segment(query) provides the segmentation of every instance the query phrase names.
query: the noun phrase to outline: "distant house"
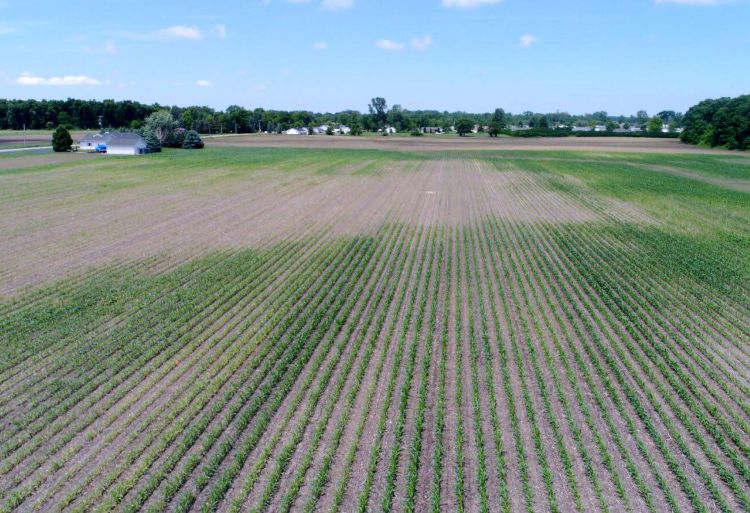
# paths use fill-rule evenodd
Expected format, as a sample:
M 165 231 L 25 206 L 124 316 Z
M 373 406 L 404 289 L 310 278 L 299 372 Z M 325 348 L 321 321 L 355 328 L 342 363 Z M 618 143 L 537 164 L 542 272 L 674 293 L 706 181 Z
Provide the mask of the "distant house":
M 111 132 L 113 133 L 95 134 L 90 134 L 81 139 L 78 144 L 79 150 L 86 151 L 107 153 L 111 155 L 138 155 L 148 153 L 148 148 L 143 138 L 138 133 L 124 132 Z
M 397 131 L 394 127 L 390 126 L 386 126 L 384 130 L 385 133 L 390 134 L 395 134 Z
M 438 134 L 442 133 L 442 129 L 439 127 L 421 127 L 421 132 L 425 134 Z
M 597 132 L 605 132 L 607 131 L 607 127 L 604 125 L 597 125 L 594 127 L 594 131 Z
M 324 124 L 317 127 L 313 127 L 312 130 L 312 134 L 315 135 L 324 135 L 327 133 L 329 126 Z
M 351 133 L 351 128 L 347 126 L 343 125 L 341 125 L 333 131 L 337 134 L 347 135 Z
M 309 135 L 309 131 L 308 129 L 303 127 L 304 128 L 291 128 L 285 132 L 288 135 Z
M 585 126 L 575 126 L 573 127 L 572 128 L 572 132 L 589 132 L 593 129 L 591 127 Z

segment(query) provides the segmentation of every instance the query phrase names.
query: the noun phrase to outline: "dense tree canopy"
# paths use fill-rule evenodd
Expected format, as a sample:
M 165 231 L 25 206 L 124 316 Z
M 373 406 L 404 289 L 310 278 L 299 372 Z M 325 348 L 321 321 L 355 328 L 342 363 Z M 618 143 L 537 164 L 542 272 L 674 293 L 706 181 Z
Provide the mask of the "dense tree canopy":
M 722 98 L 714 100 L 706 100 L 688 110 L 683 119 L 684 131 L 681 137 L 685 143 L 725 147 L 729 149 L 735 149 L 750 150 L 750 94 L 735 98 Z
M 336 126 L 343 125 L 351 127 L 353 136 L 361 131 L 376 131 L 386 125 L 393 126 L 398 132 L 410 132 L 425 127 L 436 127 L 448 131 L 461 118 L 465 118 L 481 128 L 486 127 L 491 134 L 498 135 L 501 130 L 511 126 L 531 126 L 542 129 L 563 126 L 591 126 L 612 122 L 643 126 L 648 120 L 648 115 L 644 110 L 630 116 L 611 116 L 602 110 L 591 114 L 573 115 L 566 112 L 538 113 L 527 111 L 515 114 L 497 108 L 494 112 L 481 113 L 453 112 L 433 110 L 409 110 L 397 104 L 389 108 L 385 98 L 375 96 L 364 113 L 354 110 L 347 110 L 335 113 L 326 112 L 266 110 L 262 108 L 248 109 L 239 105 L 233 105 L 222 111 L 206 106 L 163 106 L 158 104 L 148 105 L 132 101 L 96 100 L 0 100 L 0 129 L 51 129 L 59 125 L 80 129 L 141 129 L 147 117 L 162 110 L 170 113 L 178 127 L 203 133 L 248 133 L 261 132 L 280 133 L 292 127 L 310 127 L 325 124 Z M 671 111 L 661 111 L 658 116 L 667 123 L 680 125 L 682 115 Z

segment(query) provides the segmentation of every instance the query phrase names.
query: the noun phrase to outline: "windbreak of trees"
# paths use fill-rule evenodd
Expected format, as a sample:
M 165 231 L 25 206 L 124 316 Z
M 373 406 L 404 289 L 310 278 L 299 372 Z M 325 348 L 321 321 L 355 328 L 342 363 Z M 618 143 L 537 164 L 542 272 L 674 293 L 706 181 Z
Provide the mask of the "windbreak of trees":
M 145 118 L 152 113 L 160 109 L 159 105 L 147 105 L 132 101 L 122 101 L 106 100 L 102 101 L 70 99 L 64 100 L 8 100 L 0 99 L 0 129 L 22 130 L 24 126 L 28 129 L 51 129 L 61 125 L 68 128 L 91 129 L 99 128 L 99 116 L 102 116 L 102 127 L 138 128 Z
M 364 131 L 375 131 L 389 125 L 400 132 L 415 132 L 424 127 L 441 128 L 444 132 L 456 126 L 459 120 L 483 127 L 493 136 L 512 126 L 521 126 L 544 131 L 558 127 L 606 125 L 612 127 L 624 124 L 644 127 L 651 118 L 644 110 L 630 116 L 612 116 L 603 111 L 580 115 L 573 115 L 566 112 L 538 113 L 527 111 L 516 114 L 497 109 L 493 112 L 481 113 L 453 112 L 433 110 L 408 110 L 397 104 L 390 106 L 383 97 L 376 97 L 371 100 L 365 113 L 354 110 L 347 110 L 335 113 L 318 113 L 303 110 L 295 111 L 268 110 L 260 108 L 250 109 L 234 104 L 222 112 L 206 106 L 172 107 L 155 104 L 148 105 L 133 101 L 95 100 L 0 100 L 0 129 L 51 129 L 61 125 L 71 129 L 140 129 L 147 117 L 154 113 L 166 110 L 172 115 L 179 127 L 201 133 L 247 133 L 262 132 L 279 133 L 290 128 L 311 127 L 324 124 L 349 126 L 354 134 Z M 662 111 L 656 115 L 665 124 L 680 126 L 683 115 L 670 111 Z
M 684 131 L 682 135 L 683 142 L 714 147 L 718 146 L 730 149 L 750 150 L 750 94 L 734 98 L 725 98 L 705 100 L 688 110 L 684 117 Z

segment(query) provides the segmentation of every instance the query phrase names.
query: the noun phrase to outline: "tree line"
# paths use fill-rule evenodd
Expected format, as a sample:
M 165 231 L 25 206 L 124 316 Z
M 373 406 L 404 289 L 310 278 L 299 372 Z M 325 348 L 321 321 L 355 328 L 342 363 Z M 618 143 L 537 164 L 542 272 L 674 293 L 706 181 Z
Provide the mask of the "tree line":
M 714 147 L 724 147 L 728 149 L 750 150 L 750 94 L 733 98 L 709 99 L 701 102 L 687 111 L 684 117 L 684 130 L 681 137 L 683 142 Z
M 282 110 L 250 109 L 237 105 L 232 105 L 223 111 L 204 106 L 181 107 L 139 103 L 135 101 L 95 100 L 10 100 L 0 99 L 0 129 L 51 129 L 61 125 L 71 129 L 123 128 L 137 130 L 143 127 L 144 121 L 150 115 L 164 110 L 168 111 L 181 127 L 203 133 L 243 133 L 264 132 L 279 133 L 290 128 L 316 126 L 324 124 L 345 125 L 357 130 L 375 131 L 388 125 L 400 132 L 427 127 L 439 128 L 445 131 L 456 127 L 459 120 L 481 126 L 490 126 L 498 121 L 497 112 L 473 113 L 459 111 L 409 110 L 397 104 L 389 107 L 384 97 L 372 98 L 366 112 L 349 110 L 333 113 L 318 113 L 304 110 L 286 111 Z M 584 126 L 622 124 L 645 126 L 651 118 L 644 110 L 629 116 L 613 116 L 604 111 L 574 116 L 566 112 L 544 113 L 525 112 L 513 113 L 503 111 L 502 120 L 503 128 L 513 125 L 541 128 L 560 126 Z M 665 123 L 681 124 L 682 114 L 671 111 L 663 111 L 655 116 Z

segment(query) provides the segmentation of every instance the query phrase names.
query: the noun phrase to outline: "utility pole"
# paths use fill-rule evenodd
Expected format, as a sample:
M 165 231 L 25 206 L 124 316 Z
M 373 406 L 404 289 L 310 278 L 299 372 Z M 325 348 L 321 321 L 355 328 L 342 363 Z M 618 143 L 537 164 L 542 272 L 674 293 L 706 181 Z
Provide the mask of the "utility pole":
M 26 125 L 27 124 L 23 123 L 23 134 L 24 140 L 23 145 L 25 149 L 26 146 Z
M 103 131 L 103 115 L 99 115 L 98 118 L 98 123 L 100 128 L 100 132 Z

